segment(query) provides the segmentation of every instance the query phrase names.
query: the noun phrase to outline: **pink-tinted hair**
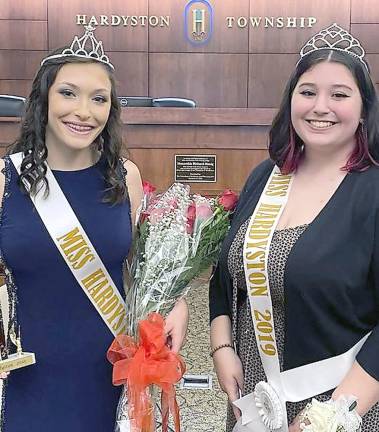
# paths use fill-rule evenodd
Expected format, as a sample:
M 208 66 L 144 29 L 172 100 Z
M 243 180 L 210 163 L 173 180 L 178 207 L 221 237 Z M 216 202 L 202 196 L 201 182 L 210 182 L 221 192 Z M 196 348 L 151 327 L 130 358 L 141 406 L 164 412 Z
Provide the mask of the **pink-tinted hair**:
M 282 157 L 283 163 L 281 169 L 282 174 L 288 174 L 294 172 L 297 168 L 301 158 L 302 154 L 302 146 L 296 143 L 296 134 L 291 122 L 290 124 L 289 138 L 290 137 L 288 145 L 284 148 L 283 155 L 283 159 Z
M 363 171 L 372 165 L 379 166 L 378 162 L 374 159 L 370 153 L 368 141 L 367 130 L 363 123 L 360 123 L 355 134 L 356 138 L 356 145 L 347 162 L 343 169 L 349 172 L 354 171 Z
M 356 138 L 356 145 L 347 162 L 341 169 L 349 172 L 356 171 L 364 171 L 372 165 L 379 166 L 379 164 L 370 154 L 368 142 L 367 131 L 364 125 L 360 123 L 355 134 Z M 289 143 L 285 148 L 283 154 L 283 163 L 280 171 L 284 174 L 288 174 L 292 172 L 296 171 L 302 156 L 302 146 L 296 142 L 296 134 L 291 122 L 290 126 Z

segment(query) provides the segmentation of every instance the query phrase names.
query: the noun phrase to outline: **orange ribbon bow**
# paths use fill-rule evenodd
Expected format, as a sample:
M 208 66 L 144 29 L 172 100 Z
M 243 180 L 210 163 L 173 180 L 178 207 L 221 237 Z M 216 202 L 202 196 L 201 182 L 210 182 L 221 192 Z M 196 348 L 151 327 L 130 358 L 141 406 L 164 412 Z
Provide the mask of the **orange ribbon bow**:
M 138 325 L 139 343 L 137 344 L 132 337 L 125 335 L 120 335 L 115 338 L 107 354 L 107 358 L 113 365 L 113 385 L 120 385 L 127 384 L 128 396 L 129 416 L 133 432 L 154 432 L 154 412 L 148 388 L 153 383 L 162 389 L 161 403 L 162 415 L 162 432 L 167 432 L 170 411 L 173 415 L 176 432 L 180 432 L 179 410 L 175 395 L 174 384 L 180 380 L 185 371 L 185 365 L 181 357 L 169 349 L 166 344 L 166 337 L 164 333 L 164 319 L 159 313 L 152 313 L 144 320 L 140 321 Z

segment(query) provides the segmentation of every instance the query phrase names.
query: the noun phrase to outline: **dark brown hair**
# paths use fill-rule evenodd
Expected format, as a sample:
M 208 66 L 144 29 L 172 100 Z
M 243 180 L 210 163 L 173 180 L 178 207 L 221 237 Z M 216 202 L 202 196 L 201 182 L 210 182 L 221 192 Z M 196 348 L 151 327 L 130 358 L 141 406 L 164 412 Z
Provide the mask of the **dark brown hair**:
M 107 72 L 111 85 L 111 107 L 107 122 L 103 130 L 96 140 L 96 144 L 102 147 L 102 156 L 105 166 L 104 178 L 107 186 L 104 192 L 104 201 L 114 204 L 124 201 L 127 197 L 128 193 L 124 178 L 120 154 L 122 146 L 122 129 L 120 117 L 121 110 L 115 91 L 115 82 L 112 70 L 105 64 L 89 59 L 72 56 L 50 59 L 39 69 L 34 79 L 31 92 L 27 100 L 26 110 L 19 136 L 11 149 L 10 153 L 23 152 L 24 156 L 19 179 L 19 186 L 26 193 L 33 195 L 44 189 L 45 193 L 49 194 L 49 186 L 45 176 L 46 172 L 46 162 L 48 151 L 45 142 L 46 127 L 48 119 L 48 96 L 49 90 L 56 78 L 58 72 L 65 64 L 76 63 L 96 63 L 102 65 Z M 61 53 L 64 48 L 53 52 L 49 55 Z M 24 187 L 26 182 L 28 188 Z

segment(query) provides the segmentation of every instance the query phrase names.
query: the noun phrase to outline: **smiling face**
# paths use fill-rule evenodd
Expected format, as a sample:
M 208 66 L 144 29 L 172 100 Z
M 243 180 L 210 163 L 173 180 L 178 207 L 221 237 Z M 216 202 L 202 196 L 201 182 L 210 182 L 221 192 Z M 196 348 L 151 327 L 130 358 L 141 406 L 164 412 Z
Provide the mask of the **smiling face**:
M 315 148 L 328 150 L 341 148 L 354 150 L 355 142 L 355 135 L 362 113 L 362 99 L 356 83 L 349 69 L 340 63 L 324 61 L 315 65 L 304 73 L 300 78 L 293 92 L 291 102 L 291 118 L 294 129 L 303 142 L 306 148 Z
M 111 83 L 107 73 L 102 65 L 95 63 L 70 63 L 63 66 L 58 72 L 55 80 L 49 90 L 48 97 L 48 119 L 45 139 L 47 148 L 57 151 L 78 151 L 89 150 L 91 145 L 103 130 L 107 122 L 111 106 Z

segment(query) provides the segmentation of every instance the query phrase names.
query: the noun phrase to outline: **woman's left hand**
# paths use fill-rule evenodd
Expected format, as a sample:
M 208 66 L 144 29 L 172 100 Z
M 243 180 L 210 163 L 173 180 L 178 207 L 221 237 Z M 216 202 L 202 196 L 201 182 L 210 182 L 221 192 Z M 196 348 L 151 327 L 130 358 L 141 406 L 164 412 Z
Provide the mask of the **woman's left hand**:
M 178 353 L 183 345 L 187 331 L 189 315 L 188 307 L 185 299 L 180 299 L 175 305 L 171 312 L 167 316 L 165 322 L 165 331 L 169 345 L 172 351 Z

